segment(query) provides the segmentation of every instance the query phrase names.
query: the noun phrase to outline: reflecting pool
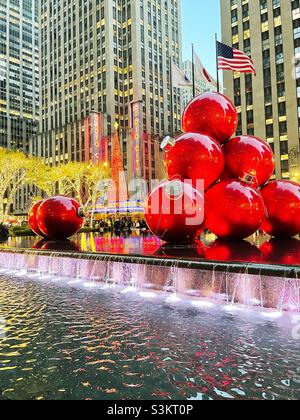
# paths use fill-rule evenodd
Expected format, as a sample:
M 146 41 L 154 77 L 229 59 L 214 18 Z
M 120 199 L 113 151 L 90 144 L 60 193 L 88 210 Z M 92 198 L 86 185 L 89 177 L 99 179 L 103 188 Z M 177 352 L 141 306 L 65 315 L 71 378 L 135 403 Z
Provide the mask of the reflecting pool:
M 218 240 L 212 235 L 203 235 L 202 240 L 190 246 L 174 246 L 163 243 L 155 237 L 145 233 L 134 232 L 130 235 L 126 236 L 114 236 L 110 234 L 81 234 L 74 237 L 70 240 L 61 242 L 49 241 L 44 241 L 34 237 L 10 238 L 7 242 L 0 244 L 0 248 L 19 248 L 32 249 L 46 251 L 59 251 L 105 253 L 123 255 L 151 256 L 164 259 L 170 258 L 206 261 L 227 262 L 231 263 L 236 262 L 275 265 L 300 266 L 300 242 L 299 238 L 293 238 L 285 240 L 271 239 L 269 237 L 261 235 L 254 235 L 246 241 L 231 242 Z
M 280 321 L 257 314 L 231 311 L 210 307 L 177 306 L 173 301 L 156 301 L 151 295 L 123 294 L 119 291 L 96 289 L 91 290 L 87 287 L 64 286 L 50 280 L 13 278 L 0 276 L 0 399 L 106 399 L 158 399 L 189 400 L 200 399 L 300 399 L 300 338 L 297 318 L 284 321 Z

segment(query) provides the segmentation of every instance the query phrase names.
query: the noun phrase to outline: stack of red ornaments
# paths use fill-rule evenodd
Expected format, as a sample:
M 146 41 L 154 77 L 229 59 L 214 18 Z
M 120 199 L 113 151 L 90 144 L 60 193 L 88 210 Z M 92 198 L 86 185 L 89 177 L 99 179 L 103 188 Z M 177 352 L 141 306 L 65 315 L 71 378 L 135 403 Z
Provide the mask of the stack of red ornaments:
M 250 135 L 232 138 L 238 126 L 238 114 L 232 102 L 220 93 L 205 93 L 194 99 L 187 107 L 183 114 L 182 125 L 184 133 L 175 139 L 168 138 L 161 144 L 166 153 L 164 162 L 169 181 L 162 184 L 149 196 L 145 217 L 149 227 L 154 234 L 168 242 L 192 242 L 205 227 L 219 238 L 227 240 L 240 240 L 248 237 L 260 229 L 273 237 L 291 237 L 300 233 L 300 185 L 286 181 L 269 182 L 275 170 L 275 161 L 272 149 L 267 142 Z M 193 223 L 190 216 L 187 229 L 185 199 L 188 194 L 190 204 L 197 192 L 203 198 L 195 204 L 193 210 L 189 209 L 191 215 L 201 208 L 205 216 L 200 224 L 200 217 Z M 180 191 L 176 206 L 168 205 L 160 199 L 175 181 Z M 188 192 L 183 193 L 187 183 L 191 186 Z

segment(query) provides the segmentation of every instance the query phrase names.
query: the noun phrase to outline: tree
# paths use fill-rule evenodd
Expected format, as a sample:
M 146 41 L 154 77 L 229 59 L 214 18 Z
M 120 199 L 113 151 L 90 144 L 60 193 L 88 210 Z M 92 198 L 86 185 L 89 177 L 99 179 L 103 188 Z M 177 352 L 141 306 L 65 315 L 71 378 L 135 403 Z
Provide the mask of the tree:
M 34 186 L 40 190 L 43 195 L 50 197 L 57 194 L 73 196 L 91 213 L 91 226 L 93 223 L 96 207 L 98 200 L 106 194 L 106 184 L 104 181 L 108 179 L 110 174 L 110 170 L 107 162 L 100 165 L 91 163 L 71 162 L 67 164 L 53 167 L 46 165 L 42 159 L 29 156 L 22 153 L 0 148 L 0 219 L 3 220 L 8 215 L 15 196 L 18 190 L 26 185 Z
M 8 215 L 15 196 L 18 190 L 25 185 L 31 182 L 32 178 L 35 176 L 37 168 L 37 159 L 26 155 L 21 152 L 11 151 L 6 149 L 0 148 L 0 217 L 3 221 L 7 215 Z
M 45 164 L 41 161 L 36 162 L 36 167 L 35 176 L 31 178 L 31 183 L 37 187 L 48 197 L 54 196 L 55 194 L 75 196 L 81 202 L 81 193 L 83 173 L 85 168 L 85 164 L 79 163 L 70 163 L 52 167 Z
M 35 159 L 35 164 L 34 169 L 30 175 L 31 175 L 28 180 L 29 184 L 36 187 L 43 193 L 48 197 L 55 195 L 57 192 L 57 186 L 59 179 L 59 175 L 54 169 L 54 168 L 47 165 L 40 159 Z
M 56 194 L 72 196 L 76 198 L 83 206 L 86 212 L 90 214 L 90 218 L 91 226 L 93 226 L 96 207 L 99 200 L 106 194 L 108 182 L 104 182 L 109 179 L 110 173 L 109 165 L 106 162 L 101 165 L 83 162 L 70 162 L 66 164 L 53 167 L 49 167 L 39 162 L 36 167 L 38 171 L 33 181 L 36 186 L 48 196 L 52 196 Z
M 128 194 L 127 185 L 124 172 L 123 155 L 121 150 L 118 131 L 117 127 L 116 127 L 113 138 L 112 145 L 112 166 L 111 175 L 113 183 L 112 190 L 110 188 L 110 193 L 113 192 L 114 197 L 108 197 L 114 201 L 116 206 L 120 206 L 120 202 L 121 203 L 127 202 L 128 198 Z
M 83 194 L 83 184 L 86 172 L 89 165 L 83 162 L 70 162 L 55 168 L 58 171 L 60 179 L 59 184 L 59 188 L 60 194 L 71 195 L 75 197 L 78 201 L 82 203 L 84 199 Z
M 94 220 L 97 204 L 99 200 L 105 196 L 107 192 L 107 188 L 110 175 L 110 170 L 108 164 L 104 162 L 102 165 L 92 164 L 87 165 L 84 174 L 83 186 L 84 191 L 83 203 L 87 213 L 89 210 L 90 218 L 90 226 L 93 227 Z

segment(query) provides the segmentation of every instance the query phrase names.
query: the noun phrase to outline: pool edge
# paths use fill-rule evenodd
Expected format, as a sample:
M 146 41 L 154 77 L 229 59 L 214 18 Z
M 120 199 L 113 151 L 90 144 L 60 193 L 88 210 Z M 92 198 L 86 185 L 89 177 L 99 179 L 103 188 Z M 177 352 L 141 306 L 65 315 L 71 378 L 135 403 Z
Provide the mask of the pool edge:
M 77 259 L 105 261 L 118 262 L 132 264 L 142 264 L 150 266 L 173 267 L 210 271 L 232 273 L 238 274 L 243 273 L 253 275 L 270 276 L 280 278 L 300 279 L 300 266 L 291 266 L 264 264 L 241 262 L 226 262 L 202 260 L 190 260 L 186 258 L 179 258 L 151 256 L 105 253 L 91 252 L 84 252 L 52 251 L 18 248 L 0 248 L 0 253 L 26 254 L 31 255 L 38 255 L 52 257 L 61 257 Z

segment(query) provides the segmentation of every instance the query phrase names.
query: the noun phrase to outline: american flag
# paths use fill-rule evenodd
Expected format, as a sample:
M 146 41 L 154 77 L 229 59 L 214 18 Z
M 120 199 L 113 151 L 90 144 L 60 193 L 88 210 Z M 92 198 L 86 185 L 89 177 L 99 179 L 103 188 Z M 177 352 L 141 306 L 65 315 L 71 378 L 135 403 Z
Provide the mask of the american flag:
M 253 60 L 249 56 L 243 52 L 219 42 L 217 44 L 218 66 L 219 70 L 231 70 L 236 72 L 245 73 L 251 73 L 256 75 L 256 71 Z

